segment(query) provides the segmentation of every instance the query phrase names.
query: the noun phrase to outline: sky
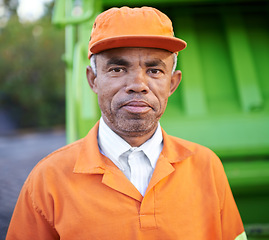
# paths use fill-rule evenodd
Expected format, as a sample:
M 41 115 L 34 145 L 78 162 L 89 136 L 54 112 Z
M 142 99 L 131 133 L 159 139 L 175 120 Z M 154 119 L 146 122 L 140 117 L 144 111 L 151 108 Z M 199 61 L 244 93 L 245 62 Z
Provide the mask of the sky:
M 46 4 L 54 0 L 19 0 L 19 5 L 17 11 L 19 17 L 21 21 L 34 21 L 38 19 L 43 15 L 45 10 L 44 6 L 45 2 Z

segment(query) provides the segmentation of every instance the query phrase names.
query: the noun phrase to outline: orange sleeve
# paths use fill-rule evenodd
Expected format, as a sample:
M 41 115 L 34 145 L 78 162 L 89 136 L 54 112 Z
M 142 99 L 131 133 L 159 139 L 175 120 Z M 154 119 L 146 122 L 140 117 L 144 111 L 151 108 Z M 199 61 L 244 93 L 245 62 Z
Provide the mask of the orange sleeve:
M 242 238 L 243 232 L 244 234 L 244 229 L 242 221 L 237 207 L 232 193 L 227 179 L 225 176 L 226 181 L 225 184 L 224 198 L 222 207 L 221 212 L 222 233 L 222 239 L 225 240 L 233 240 L 238 239 L 241 235 L 240 239 L 245 239 L 247 238 Z
M 214 159 L 213 161 L 214 175 L 216 183 L 216 188 L 218 193 L 219 199 L 221 223 L 221 228 L 222 240 L 247 240 L 244 230 L 243 224 L 235 201 L 232 192 L 225 172 L 221 161 L 213 152 Z
M 31 239 L 48 240 L 52 240 L 60 239 L 56 231 L 52 225 L 47 221 L 45 217 L 39 209 L 34 204 L 31 198 L 31 194 L 27 188 L 27 184 L 25 184 L 22 189 L 15 208 L 9 227 L 6 238 L 6 240 L 27 240 Z

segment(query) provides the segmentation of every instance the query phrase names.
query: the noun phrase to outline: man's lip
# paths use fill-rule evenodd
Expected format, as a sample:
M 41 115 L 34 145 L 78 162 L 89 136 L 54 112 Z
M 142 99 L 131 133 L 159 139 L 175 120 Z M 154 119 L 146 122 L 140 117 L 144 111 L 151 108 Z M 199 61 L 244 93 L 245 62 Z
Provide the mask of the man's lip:
M 132 100 L 127 102 L 126 102 L 122 105 L 122 109 L 123 108 L 129 112 L 132 113 L 145 113 L 149 111 L 151 109 L 152 109 L 151 105 L 146 102 L 147 101 L 139 100 Z
M 127 106 L 142 107 L 151 107 L 150 104 L 147 103 L 147 102 L 139 100 L 131 100 L 133 101 L 129 101 L 123 104 L 123 106 Z

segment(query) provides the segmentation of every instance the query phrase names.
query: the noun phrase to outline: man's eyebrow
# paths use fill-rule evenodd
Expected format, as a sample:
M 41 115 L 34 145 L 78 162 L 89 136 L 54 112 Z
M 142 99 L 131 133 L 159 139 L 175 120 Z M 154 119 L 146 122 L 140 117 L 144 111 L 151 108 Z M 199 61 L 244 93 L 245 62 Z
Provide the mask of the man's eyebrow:
M 106 65 L 108 67 L 112 65 L 118 65 L 128 67 L 131 65 L 130 62 L 129 62 L 126 60 L 122 58 L 116 57 L 112 57 L 114 58 L 109 59 Z
M 155 60 L 146 61 L 145 64 L 146 67 L 154 67 L 161 66 L 165 68 L 166 70 L 167 66 L 166 65 L 162 60 L 158 59 L 153 59 Z

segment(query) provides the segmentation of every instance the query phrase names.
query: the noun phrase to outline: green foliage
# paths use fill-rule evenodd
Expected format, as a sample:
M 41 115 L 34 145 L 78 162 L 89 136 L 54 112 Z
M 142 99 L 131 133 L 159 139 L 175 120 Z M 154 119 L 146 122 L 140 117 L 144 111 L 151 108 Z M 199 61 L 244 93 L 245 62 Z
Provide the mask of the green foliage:
M 0 31 L 0 108 L 4 109 L 9 112 L 16 122 L 19 127 L 47 127 L 53 125 L 63 124 L 65 117 L 65 101 L 64 64 L 61 60 L 61 56 L 64 51 L 64 31 L 54 27 L 48 17 L 44 18 L 37 22 L 30 24 L 20 24 L 15 14 L 9 21 L 7 26 Z

